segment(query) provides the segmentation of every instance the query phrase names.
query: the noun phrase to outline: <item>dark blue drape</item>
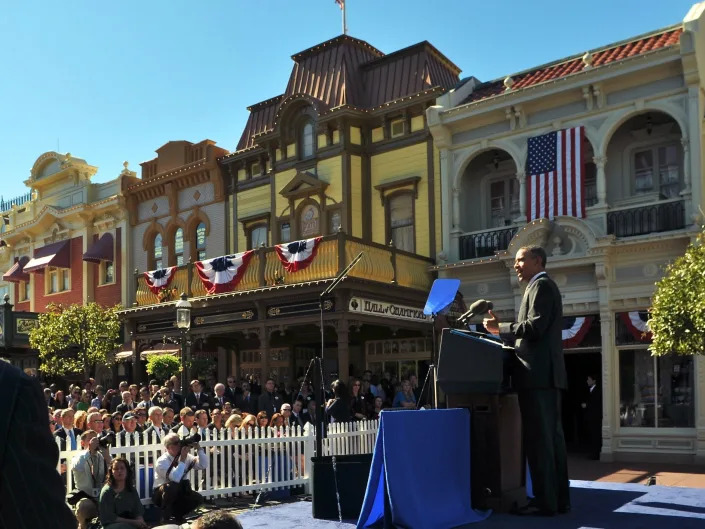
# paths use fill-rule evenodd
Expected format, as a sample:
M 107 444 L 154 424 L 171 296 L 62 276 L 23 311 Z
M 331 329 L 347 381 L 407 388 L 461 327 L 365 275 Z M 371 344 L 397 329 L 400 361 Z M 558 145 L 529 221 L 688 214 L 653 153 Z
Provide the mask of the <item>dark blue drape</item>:
M 373 525 L 385 517 L 385 481 L 388 498 L 386 518 L 396 526 L 409 529 L 450 529 L 486 519 L 491 512 L 473 511 L 470 502 L 470 456 L 469 451 L 470 419 L 468 410 L 462 409 L 442 410 L 386 410 L 381 413 L 380 422 L 367 489 L 357 528 L 362 529 Z

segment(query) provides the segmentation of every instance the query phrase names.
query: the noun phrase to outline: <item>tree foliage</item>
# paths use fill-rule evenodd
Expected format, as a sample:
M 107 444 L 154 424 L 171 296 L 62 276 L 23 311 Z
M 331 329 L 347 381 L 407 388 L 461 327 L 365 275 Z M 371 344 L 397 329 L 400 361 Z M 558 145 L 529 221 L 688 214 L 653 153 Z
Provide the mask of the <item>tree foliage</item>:
M 649 323 L 653 337 L 653 341 L 649 348 L 653 355 L 659 356 L 671 353 L 685 355 L 702 354 L 705 350 L 705 231 L 699 234 L 695 242 L 690 244 L 684 254 L 667 267 L 664 277 L 657 283 Z
M 95 373 L 96 364 L 107 365 L 111 363 L 110 354 L 115 348 L 119 335 L 121 325 L 117 313 L 118 307 L 105 308 L 96 303 L 92 302 L 85 305 L 73 304 L 68 306 L 49 304 L 45 313 L 39 315 L 39 325 L 30 332 L 30 345 L 39 351 L 40 367 L 45 374 L 59 376 L 82 372 L 86 378 Z
M 201 379 L 213 374 L 217 366 L 215 359 L 209 357 L 194 355 L 191 359 L 188 366 L 189 370 L 189 376 L 193 378 L 197 378 Z
M 146 368 L 147 372 L 155 378 L 161 383 L 173 376 L 181 372 L 181 363 L 177 358 L 169 354 L 153 354 L 148 357 Z

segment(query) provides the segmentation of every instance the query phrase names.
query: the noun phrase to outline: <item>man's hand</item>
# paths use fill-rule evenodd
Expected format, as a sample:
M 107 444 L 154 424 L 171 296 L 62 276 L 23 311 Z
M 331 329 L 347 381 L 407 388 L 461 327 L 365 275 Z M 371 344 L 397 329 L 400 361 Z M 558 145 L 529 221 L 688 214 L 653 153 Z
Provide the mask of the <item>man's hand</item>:
M 499 322 L 497 317 L 492 310 L 489 310 L 488 313 L 490 316 L 490 318 L 484 318 L 483 325 L 488 332 L 496 336 L 499 336 L 499 325 L 498 327 Z
M 89 444 L 89 450 L 91 453 L 95 453 L 99 448 L 99 441 L 97 437 L 94 437 L 90 439 Z
M 188 455 L 191 447 L 185 446 L 181 448 L 180 460 L 183 462 L 186 461 Z

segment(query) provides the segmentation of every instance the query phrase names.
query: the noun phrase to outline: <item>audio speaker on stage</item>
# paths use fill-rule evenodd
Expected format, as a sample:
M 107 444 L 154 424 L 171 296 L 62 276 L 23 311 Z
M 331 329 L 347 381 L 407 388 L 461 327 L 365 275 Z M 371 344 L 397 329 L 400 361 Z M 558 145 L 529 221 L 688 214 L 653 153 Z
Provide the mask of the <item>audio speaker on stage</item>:
M 366 490 L 372 459 L 372 454 L 361 454 L 359 455 L 346 455 L 336 456 L 336 470 L 334 474 L 332 456 L 312 457 L 312 466 L 313 496 L 312 502 L 313 518 L 337 520 L 339 515 L 336 494 L 336 485 L 340 502 L 342 519 L 358 519 L 361 510 Z

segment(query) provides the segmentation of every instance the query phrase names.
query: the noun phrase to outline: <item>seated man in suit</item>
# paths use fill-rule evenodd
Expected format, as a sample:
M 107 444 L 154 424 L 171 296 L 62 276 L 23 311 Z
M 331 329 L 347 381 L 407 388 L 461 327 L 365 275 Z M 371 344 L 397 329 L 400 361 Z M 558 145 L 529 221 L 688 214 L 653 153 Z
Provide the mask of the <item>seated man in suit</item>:
M 82 430 L 74 427 L 74 417 L 75 413 L 73 409 L 68 408 L 61 411 L 62 428 L 58 429 L 54 434 L 56 438 L 60 439 L 60 450 L 76 450 L 80 448 L 80 437 Z
M 202 386 L 198 380 L 193 380 L 190 385 L 192 392 L 187 395 L 185 399 L 185 406 L 190 408 L 194 411 L 200 409 L 204 409 L 208 411 L 212 408 L 210 397 L 206 393 L 202 392 Z
M 135 405 L 133 401 L 132 394 L 130 391 L 123 391 L 122 394 L 122 403 L 116 407 L 116 411 L 124 414 L 135 409 Z
M 180 438 L 188 437 L 191 433 L 191 429 L 194 427 L 195 417 L 195 413 L 192 409 L 188 407 L 184 407 L 180 412 L 180 416 L 181 422 L 173 427 L 171 431 L 178 434 Z
M 160 444 L 163 437 L 167 434 L 169 430 L 163 423 L 163 409 L 157 406 L 153 406 L 148 409 L 150 423 L 152 424 L 144 430 L 143 434 L 147 439 L 149 444 Z
M 137 430 L 137 419 L 134 412 L 126 412 L 122 418 L 122 422 L 123 430 L 120 431 L 117 436 L 119 440 L 118 446 L 133 446 L 141 444 L 141 436 Z
M 225 386 L 221 383 L 217 383 L 214 387 L 215 396 L 213 398 L 214 403 L 214 407 L 222 410 L 225 404 L 228 400 L 225 394 Z

